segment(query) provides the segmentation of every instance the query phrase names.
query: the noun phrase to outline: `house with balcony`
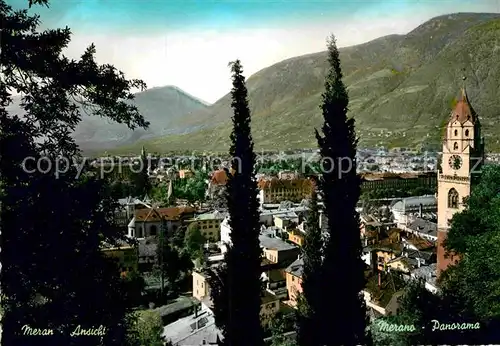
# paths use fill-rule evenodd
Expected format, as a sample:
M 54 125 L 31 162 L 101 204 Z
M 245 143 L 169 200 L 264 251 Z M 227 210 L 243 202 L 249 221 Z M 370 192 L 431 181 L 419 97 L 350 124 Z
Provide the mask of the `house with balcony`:
M 286 284 L 286 274 L 284 270 L 279 268 L 275 269 L 271 268 L 262 273 L 262 279 L 265 284 L 266 289 L 281 300 L 285 300 L 288 296 L 288 292 Z
M 133 238 L 142 239 L 147 237 L 159 235 L 160 229 L 164 221 L 167 233 L 166 236 L 170 235 L 181 228 L 185 229 L 188 220 L 193 219 L 196 209 L 188 206 L 182 206 L 180 207 L 159 208 L 153 207 L 144 209 L 136 210 L 133 218 L 128 225 L 128 236 Z
M 216 242 L 220 240 L 221 223 L 227 215 L 227 213 L 223 213 L 216 211 L 215 212 L 205 213 L 197 215 L 194 219 L 186 221 L 191 225 L 196 225 L 200 230 L 202 234 L 208 241 L 212 242 Z
M 313 180 L 307 178 L 291 179 L 279 179 L 274 177 L 269 179 L 264 178 L 258 181 L 258 185 L 259 193 L 258 197 L 261 205 L 272 203 L 279 203 L 283 201 L 299 202 L 310 197 L 313 187 Z

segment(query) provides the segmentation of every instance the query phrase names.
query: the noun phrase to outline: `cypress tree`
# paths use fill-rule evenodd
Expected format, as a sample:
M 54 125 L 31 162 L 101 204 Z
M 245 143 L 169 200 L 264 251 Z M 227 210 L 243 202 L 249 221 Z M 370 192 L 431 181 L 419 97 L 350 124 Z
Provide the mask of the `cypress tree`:
M 322 96 L 323 101 L 321 106 L 324 122 L 321 136 L 316 129 L 316 135 L 322 160 L 322 171 L 319 183 L 323 199 L 325 212 L 328 220 L 328 235 L 324 248 L 324 256 L 321 274 L 322 278 L 322 298 L 320 324 L 317 333 L 322 335 L 322 345 L 361 345 L 366 344 L 365 332 L 367 320 L 365 303 L 361 292 L 365 287 L 364 264 L 361 258 L 361 243 L 359 225 L 359 216 L 355 209 L 360 195 L 360 180 L 356 171 L 356 154 L 357 142 L 354 119 L 347 116 L 349 99 L 347 91 L 343 82 L 338 49 L 333 34 L 328 41 L 328 61 L 330 66 L 325 82 L 325 91 Z
M 321 340 L 317 339 L 318 335 L 315 330 L 320 323 L 320 316 L 319 311 L 322 303 L 321 298 L 321 273 L 323 240 L 319 220 L 319 209 L 317 197 L 316 186 L 313 189 L 310 202 L 310 208 L 307 219 L 307 227 L 303 246 L 301 249 L 301 255 L 303 262 L 302 285 L 302 293 L 298 300 L 297 327 L 297 344 L 301 346 L 312 346 L 321 345 Z
M 250 113 L 247 96 L 247 91 L 240 61 L 230 62 L 233 87 L 231 93 L 234 114 L 232 118 L 233 124 L 230 152 L 232 159 L 231 169 L 233 174 L 228 174 L 229 179 L 227 185 L 227 200 L 231 231 L 231 243 L 226 254 L 224 267 L 211 280 L 212 296 L 215 307 L 216 323 L 223 332 L 223 344 L 234 346 L 256 346 L 263 345 L 263 336 L 260 320 L 261 288 L 261 252 L 259 238 L 259 216 L 257 194 L 257 186 L 254 173 L 255 157 L 250 127 Z

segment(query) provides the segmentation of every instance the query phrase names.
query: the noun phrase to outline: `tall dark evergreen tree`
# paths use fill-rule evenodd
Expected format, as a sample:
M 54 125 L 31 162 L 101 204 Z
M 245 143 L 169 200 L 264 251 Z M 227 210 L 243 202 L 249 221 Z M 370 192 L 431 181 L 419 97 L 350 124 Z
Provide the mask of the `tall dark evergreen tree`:
M 84 170 L 81 176 L 73 163 L 82 157 L 70 134 L 81 120 L 81 107 L 98 116 L 104 116 L 132 127 L 148 125 L 134 106 L 123 101 L 133 98 L 132 89 L 145 87 L 144 82 L 126 80 L 122 74 L 110 65 L 99 66 L 94 60 L 95 48 L 91 45 L 78 60 L 70 60 L 61 54 L 70 41 L 70 29 L 37 31 L 39 19 L 26 11 L 14 11 L 4 1 L 0 0 L 0 11 L 2 18 L 2 76 L 0 95 L 2 107 L 0 115 L 0 168 L 2 249 L 1 253 L 2 329 L 2 343 L 8 345 L 125 345 L 125 316 L 130 307 L 125 289 L 126 282 L 120 278 L 116 264 L 105 258 L 99 248 L 103 241 L 113 244 L 121 237 L 118 228 L 113 224 L 115 203 L 108 198 L 109 190 L 104 181 Z M 71 337 L 71 333 L 79 324 L 81 328 L 106 327 L 106 335 Z M 21 110 L 16 114 L 8 114 L 4 108 L 11 104 L 13 92 L 22 95 Z M 52 330 L 53 335 L 33 336 L 33 329 Z M 32 2 L 44 5 L 48 1 L 38 0 Z M 69 161 L 59 162 L 61 156 Z
M 302 295 L 299 300 L 299 307 L 297 313 L 297 343 L 301 346 L 311 346 L 322 345 L 319 338 L 320 334 L 316 333 L 316 329 L 321 322 L 320 308 L 323 301 L 321 293 L 322 279 L 321 275 L 322 263 L 322 254 L 323 242 L 321 230 L 319 222 L 319 209 L 316 188 L 314 185 L 310 202 L 310 209 L 307 219 L 307 230 L 301 252 L 303 262 L 302 285 Z
M 325 91 L 322 96 L 323 100 L 321 107 L 324 120 L 321 136 L 316 129 L 316 135 L 322 159 L 322 174 L 319 182 L 328 223 L 328 238 L 325 244 L 322 272 L 322 286 L 321 323 L 317 329 L 317 333 L 322 335 L 322 345 L 362 345 L 366 343 L 365 331 L 367 322 L 366 308 L 361 292 L 365 287 L 364 264 L 361 258 L 361 242 L 359 228 L 359 216 L 355 209 L 360 195 L 360 180 L 356 171 L 356 156 L 357 142 L 354 119 L 347 116 L 349 99 L 347 91 L 343 82 L 339 54 L 334 35 L 328 41 L 328 61 L 330 66 L 325 83 Z
M 247 91 L 240 61 L 231 62 L 233 88 L 231 92 L 234 113 L 230 152 L 232 159 L 232 174 L 228 174 L 229 178 L 227 186 L 228 211 L 230 216 L 231 238 L 232 244 L 227 251 L 225 265 L 221 271 L 214 273 L 210 282 L 212 288 L 211 292 L 215 307 L 215 315 L 217 324 L 223 331 L 224 345 L 237 346 L 256 346 L 263 345 L 263 335 L 260 320 L 261 288 L 261 251 L 258 237 L 260 232 L 257 193 L 257 187 L 254 171 L 255 160 L 254 147 L 250 127 L 250 111 L 248 106 Z

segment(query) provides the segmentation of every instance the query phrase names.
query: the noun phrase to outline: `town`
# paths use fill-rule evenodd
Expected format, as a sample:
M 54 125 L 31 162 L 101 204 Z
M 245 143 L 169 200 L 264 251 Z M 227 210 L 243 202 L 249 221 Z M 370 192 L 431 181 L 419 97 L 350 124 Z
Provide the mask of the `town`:
M 162 160 L 151 158 L 143 147 L 141 156 L 130 159 L 128 169 L 142 160 L 149 163 L 142 168 L 150 181 L 151 194 L 120 198 L 117 212 L 123 231 L 138 244 L 102 249 L 106 254 L 120 259 L 120 269 L 125 276 L 135 272 L 147 279 L 143 294 L 151 312 L 158 314 L 162 322 L 164 339 L 180 346 L 217 344 L 218 334 L 212 310 L 209 280 L 211 270 L 223 261 L 227 246 L 232 243 L 227 211 L 222 201 L 228 176 L 228 168 L 224 162 L 215 171 L 208 171 L 201 158 L 184 156 L 164 159 L 163 162 L 176 162 L 180 164 L 162 164 Z M 468 193 L 462 181 L 455 185 L 457 171 L 461 168 L 448 163 L 448 157 L 467 155 L 453 143 L 462 143 L 464 134 L 456 134 L 454 113 L 466 118 L 456 108 L 448 125 L 449 133 L 455 132 L 443 142 L 443 149 L 439 163 L 437 154 L 421 154 L 402 151 L 360 151 L 359 157 L 369 157 L 359 165 L 379 165 L 379 171 L 366 172 L 360 169 L 361 195 L 357 210 L 360 216 L 360 236 L 363 248 L 362 255 L 365 265 L 366 286 L 363 292 L 369 315 L 374 320 L 382 316 L 389 316 L 398 314 L 399 299 L 407 282 L 413 279 L 423 279 L 427 290 L 436 294 L 438 269 L 445 269 L 448 261 L 444 257 L 438 229 L 450 212 L 458 208 L 458 194 Z M 314 167 L 307 172 L 300 171 L 301 163 L 296 153 L 290 157 L 273 163 L 272 155 L 255 176 L 258 188 L 262 280 L 261 321 L 269 341 L 272 337 L 271 322 L 277 315 L 287 321 L 288 335 L 293 335 L 293 313 L 301 287 L 303 261 L 300 250 L 308 229 L 309 198 L 314 187 Z M 176 282 L 164 282 L 154 275 L 153 268 L 173 265 L 161 262 L 159 246 L 164 246 L 165 242 L 189 250 L 192 263 L 179 270 L 174 280 L 184 281 L 175 289 Z M 99 170 L 116 162 L 129 162 L 121 158 L 101 158 L 93 162 L 95 169 Z M 167 301 L 154 300 L 151 293 L 154 289 L 172 291 Z M 201 187 L 195 196 L 182 195 L 184 186 Z M 322 230 L 327 228 L 326 217 L 321 211 L 319 220 Z M 498 156 L 490 154 L 488 162 L 494 163 Z M 124 177 L 122 166 L 115 165 L 123 172 L 115 176 Z M 419 163 L 421 171 L 415 170 L 415 163 Z M 318 164 L 317 160 L 309 160 L 310 165 Z
M 99 2 L 74 5 L 48 0 L 17 1 L 15 5 L 0 0 L 2 19 L 2 84 L 0 116 L 0 341 L 9 346 L 61 345 L 76 346 L 347 346 L 480 345 L 500 343 L 500 170 L 498 104 L 500 9 L 484 4 L 367 4 L 352 6 L 338 2 L 304 3 L 293 1 L 248 4 L 168 1 L 151 4 L 130 0 L 117 7 Z M 389 13 L 402 20 L 387 26 Z M 192 90 L 200 99 L 180 89 Z

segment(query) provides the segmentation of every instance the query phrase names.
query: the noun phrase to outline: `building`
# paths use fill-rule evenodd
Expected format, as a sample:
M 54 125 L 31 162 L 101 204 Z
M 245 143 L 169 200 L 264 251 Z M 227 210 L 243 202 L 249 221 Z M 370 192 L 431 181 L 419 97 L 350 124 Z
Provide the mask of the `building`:
M 267 226 L 271 226 L 275 224 L 275 217 L 286 216 L 293 216 L 292 212 L 299 217 L 299 220 L 302 220 L 306 218 L 309 210 L 307 206 L 295 206 L 297 207 L 285 208 L 283 209 L 279 208 L 270 210 L 268 209 L 261 210 L 260 217 L 259 221 Z
M 303 246 L 305 239 L 305 231 L 301 228 L 297 227 L 297 228 L 290 229 L 287 231 L 288 235 L 288 240 L 293 243 L 299 246 Z M 303 227 L 304 224 L 300 224 L 302 225 L 298 225 Z
M 121 275 L 125 277 L 131 273 L 138 271 L 138 252 L 136 248 L 131 245 L 124 242 L 119 242 L 121 243 L 115 246 L 109 244 L 103 243 L 101 249 L 101 250 L 106 257 L 116 259 Z
M 206 192 L 206 196 L 210 198 L 213 198 L 219 195 L 225 188 L 228 178 L 226 171 L 223 169 L 219 169 L 221 170 L 214 171 L 208 181 L 208 187 Z
M 262 225 L 259 237 L 260 244 L 263 250 L 264 257 L 268 259 L 272 263 L 283 263 L 296 257 L 301 250 L 294 244 L 289 243 L 278 236 L 280 229 L 274 226 L 267 227 Z M 220 248 L 224 254 L 227 250 L 227 245 L 231 244 L 231 228 L 229 224 L 229 219 L 225 218 L 221 224 L 221 235 Z
M 300 248 L 294 244 L 291 244 L 278 237 L 276 233 L 276 230 L 272 228 L 263 229 L 259 237 L 260 244 L 263 250 L 264 257 L 273 263 L 280 264 L 284 264 L 285 267 L 291 263 L 297 257 L 300 252 Z
M 117 222 L 120 226 L 127 226 L 130 221 L 133 217 L 136 209 L 140 209 L 142 207 L 147 207 L 144 203 L 137 198 L 132 197 L 128 196 L 130 197 L 118 199 L 119 206 L 115 214 Z
M 287 170 L 283 171 L 280 171 L 277 176 L 278 176 L 278 179 L 283 180 L 290 180 L 299 179 L 300 177 L 300 176 L 297 171 L 292 171 Z
M 201 301 L 206 297 L 209 296 L 208 277 L 206 273 L 202 271 L 194 271 L 192 272 L 193 282 L 193 286 L 192 291 L 193 297 Z
M 261 293 L 261 307 L 260 311 L 261 321 L 262 325 L 267 325 L 269 321 L 280 309 L 280 298 L 267 289 L 263 289 Z M 210 275 L 206 272 L 202 271 L 193 271 L 193 297 L 203 302 L 210 301 L 210 288 L 208 279 Z M 209 302 L 208 305 L 212 305 Z
M 291 179 L 279 179 L 274 177 L 269 179 L 263 178 L 258 181 L 259 199 L 261 204 L 278 203 L 284 201 L 299 202 L 310 197 L 313 186 L 313 181 L 307 178 Z
M 138 264 L 140 273 L 147 272 L 152 272 L 154 265 L 158 263 L 158 252 L 157 254 L 158 245 L 156 240 L 151 238 L 143 239 L 138 239 Z
M 428 240 L 435 242 L 437 241 L 437 223 L 433 222 L 420 218 L 412 218 L 406 224 L 401 226 L 401 229 L 409 233 Z
M 437 275 L 451 264 L 457 262 L 459 257 L 451 255 L 447 256 L 443 243 L 446 238 L 449 227 L 449 222 L 454 214 L 464 210 L 463 199 L 471 194 L 471 190 L 478 181 L 480 169 L 484 161 L 484 140 L 481 136 L 481 130 L 479 120 L 469 101 L 465 88 L 462 88 L 460 98 L 452 112 L 445 130 L 445 134 L 442 146 L 442 157 L 441 170 L 438 174 L 438 222 Z
M 211 213 L 206 213 L 197 215 L 193 220 L 189 221 L 190 225 L 194 225 L 198 226 L 202 234 L 208 241 L 212 242 L 216 242 L 220 240 L 220 236 L 221 224 L 227 214 L 216 211 Z
M 128 226 L 128 236 L 140 239 L 152 236 L 158 236 L 162 222 L 166 222 L 166 230 L 168 234 L 176 231 L 181 227 L 185 226 L 187 220 L 194 218 L 195 208 L 184 206 L 182 207 L 159 208 L 153 207 L 145 209 L 136 210 L 134 218 L 131 221 Z
M 369 191 L 385 189 L 386 190 L 398 190 L 407 191 L 419 188 L 434 190 L 437 185 L 437 172 L 406 173 L 384 173 L 374 172 L 372 173 L 364 173 L 360 174 L 361 180 L 361 189 L 362 193 L 369 192 Z
M 262 278 L 265 284 L 267 290 L 271 292 L 275 296 L 276 296 L 280 299 L 286 299 L 288 296 L 288 291 L 286 285 L 286 277 L 284 269 L 279 269 L 281 268 L 275 269 L 270 268 L 262 273 Z
M 287 267 L 285 271 L 286 275 L 286 286 L 288 291 L 289 301 L 288 301 L 291 306 L 296 306 L 297 302 L 298 294 L 302 293 L 302 276 L 304 263 L 302 259 L 298 258 L 288 267 Z
M 395 222 L 399 224 L 406 224 L 410 215 L 415 214 L 421 215 L 424 213 L 433 213 L 437 211 L 438 205 L 436 196 L 432 195 L 424 195 L 426 196 L 410 197 L 401 199 L 394 203 L 391 208 L 392 214 L 393 212 Z
M 163 330 L 162 337 L 176 346 L 191 346 L 214 345 L 218 345 L 220 332 L 215 325 L 215 320 L 214 315 L 211 309 L 202 303 L 200 311 L 196 309 L 193 313 L 165 326 Z

